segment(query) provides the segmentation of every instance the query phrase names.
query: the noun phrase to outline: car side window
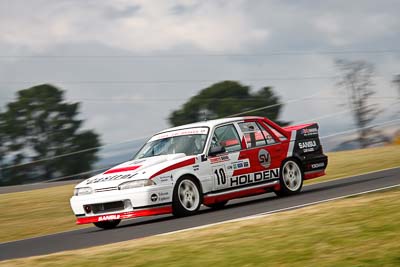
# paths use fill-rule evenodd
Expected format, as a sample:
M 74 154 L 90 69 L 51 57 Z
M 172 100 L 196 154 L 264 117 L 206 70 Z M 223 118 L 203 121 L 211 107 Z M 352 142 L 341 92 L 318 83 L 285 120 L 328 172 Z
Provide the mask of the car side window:
M 261 130 L 260 126 L 255 122 L 242 122 L 244 123 L 239 123 L 239 126 L 243 133 L 244 134 L 248 149 L 249 148 L 251 148 L 260 146 L 264 146 L 268 144 L 272 144 L 276 142 L 273 138 L 265 129 Z
M 265 123 L 266 127 L 267 127 L 282 141 L 287 140 L 287 138 L 282 134 L 274 128 L 266 124 Z
M 240 150 L 241 149 L 241 145 L 239 136 L 234 126 L 235 125 L 230 124 L 228 125 L 220 126 L 215 129 L 211 142 L 211 146 L 210 148 L 217 146 L 223 146 L 227 152 L 231 152 Z

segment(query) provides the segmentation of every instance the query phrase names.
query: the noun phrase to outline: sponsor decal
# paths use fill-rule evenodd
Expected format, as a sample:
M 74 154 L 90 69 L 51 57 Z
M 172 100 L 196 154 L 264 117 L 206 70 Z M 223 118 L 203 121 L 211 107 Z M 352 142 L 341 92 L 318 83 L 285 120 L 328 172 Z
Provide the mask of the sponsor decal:
M 229 161 L 230 159 L 228 155 L 223 155 L 215 157 L 210 157 L 209 159 L 211 164 L 219 163 L 220 162 Z
M 193 171 L 198 171 L 199 169 L 199 165 L 193 165 Z
M 311 168 L 314 169 L 320 168 L 325 166 L 325 164 L 326 163 L 323 162 L 319 163 L 311 164 Z
M 169 192 L 159 192 L 157 193 L 153 193 L 150 197 L 151 201 L 154 202 L 164 202 L 169 200 Z
M 207 134 L 208 132 L 208 128 L 200 127 L 199 128 L 195 128 L 185 129 L 174 131 L 163 133 L 153 136 L 149 141 L 149 142 L 162 139 L 167 138 L 178 136 L 188 135 L 201 134 Z
M 306 128 L 301 130 L 301 134 L 305 136 L 310 136 L 317 135 L 318 133 L 318 129 L 316 128 Z
M 154 193 L 155 194 L 152 194 L 150 198 L 152 202 L 156 202 L 158 199 L 158 195 Z
M 119 180 L 130 179 L 137 175 L 137 173 L 133 173 L 135 174 L 127 174 L 123 175 L 121 174 L 105 176 L 98 177 L 92 178 L 86 181 L 86 184 L 89 184 L 102 182 Z
M 300 149 L 309 148 L 315 147 L 317 146 L 316 141 L 312 140 L 312 141 L 303 142 L 299 142 L 299 144 L 298 144 Z
M 158 179 L 162 182 L 169 182 L 171 178 L 172 181 L 172 175 L 165 175 L 163 176 L 159 176 Z
M 149 216 L 164 214 L 170 213 L 172 212 L 172 208 L 169 204 L 169 206 L 159 207 L 133 211 L 110 215 L 87 217 L 77 218 L 76 223 L 79 224 L 85 224 L 94 222 L 111 220 L 122 219 L 126 219 L 138 217 Z
M 116 220 L 120 219 L 120 215 L 118 214 L 116 215 L 109 215 L 99 216 L 98 219 L 99 223 L 101 221 Z
M 298 145 L 300 149 L 303 149 L 303 152 L 310 152 L 314 151 L 316 146 L 317 146 L 317 144 L 315 140 L 311 140 L 313 141 L 298 142 L 300 143 Z
M 254 183 L 272 179 L 278 179 L 279 177 L 279 168 L 274 168 L 276 169 L 265 170 L 265 171 L 248 174 L 244 174 L 239 176 L 231 177 L 230 180 L 230 186 L 237 186 Z
M 258 156 L 259 162 L 264 168 L 268 168 L 271 164 L 271 160 L 269 152 L 263 149 L 261 149 L 260 151 L 259 149 Z
M 157 195 L 159 196 L 159 201 L 161 202 L 168 201 L 169 199 L 169 193 L 167 192 L 161 192 Z
M 240 169 L 249 168 L 250 166 L 249 160 L 247 158 L 246 160 L 236 161 L 238 162 L 233 162 L 232 165 L 233 169 L 236 170 Z M 229 165 L 228 167 L 230 167 Z

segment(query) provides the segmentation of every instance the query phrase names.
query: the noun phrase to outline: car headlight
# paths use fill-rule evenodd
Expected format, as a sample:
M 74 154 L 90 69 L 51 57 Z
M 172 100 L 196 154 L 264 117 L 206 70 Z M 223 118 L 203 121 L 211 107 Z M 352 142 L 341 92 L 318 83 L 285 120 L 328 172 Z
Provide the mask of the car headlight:
M 75 188 L 74 191 L 74 195 L 76 196 L 85 195 L 92 194 L 93 192 L 92 188 L 88 187 L 84 187 L 80 188 Z
M 118 188 L 120 190 L 130 189 L 135 188 L 148 186 L 155 185 L 155 184 L 152 180 L 148 179 L 140 179 L 142 180 L 138 180 L 126 182 L 119 185 Z

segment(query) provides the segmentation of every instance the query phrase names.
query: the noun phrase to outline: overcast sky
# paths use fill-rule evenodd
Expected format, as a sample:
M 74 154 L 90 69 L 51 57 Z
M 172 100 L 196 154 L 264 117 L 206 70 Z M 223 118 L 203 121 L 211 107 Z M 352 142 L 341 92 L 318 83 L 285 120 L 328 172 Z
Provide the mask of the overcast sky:
M 180 107 L 187 99 L 213 83 L 222 80 L 238 80 L 256 90 L 264 86 L 272 86 L 283 102 L 314 95 L 313 99 L 287 103 L 281 115 L 282 120 L 297 122 L 340 111 L 344 93 L 336 90 L 334 77 L 337 73 L 334 62 L 337 58 L 365 60 L 375 65 L 376 77 L 374 81 L 378 96 L 383 97 L 375 100 L 383 107 L 389 107 L 379 120 L 393 119 L 394 106 L 391 102 L 399 95 L 391 82 L 394 75 L 400 73 L 400 15 L 400 1 L 265 1 L 214 0 L 210 1 L 95 0 L 91 1 L 77 0 L 47 0 L 17 1 L 0 0 L 0 106 L 4 111 L 4 104 L 13 99 L 16 91 L 41 83 L 51 83 L 66 91 L 67 100 L 81 102 L 82 117 L 86 120 L 85 127 L 95 129 L 102 137 L 102 143 L 114 143 L 146 136 L 169 126 L 167 118 L 171 111 Z M 321 130 L 326 134 L 353 128 L 350 114 L 343 115 L 320 120 Z

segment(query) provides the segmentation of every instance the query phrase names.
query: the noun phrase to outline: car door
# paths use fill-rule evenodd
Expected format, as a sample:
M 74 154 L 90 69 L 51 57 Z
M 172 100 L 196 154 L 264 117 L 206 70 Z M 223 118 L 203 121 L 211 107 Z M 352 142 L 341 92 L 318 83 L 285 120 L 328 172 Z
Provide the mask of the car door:
M 223 147 L 225 151 L 216 155 L 209 155 L 207 160 L 211 167 L 211 172 L 213 179 L 213 191 L 218 191 L 230 188 L 232 186 L 231 181 L 234 171 L 233 163 L 238 161 L 239 156 L 242 148 L 241 139 L 237 129 L 233 123 L 231 123 L 215 127 L 213 132 L 209 149 L 209 151 L 216 147 Z

